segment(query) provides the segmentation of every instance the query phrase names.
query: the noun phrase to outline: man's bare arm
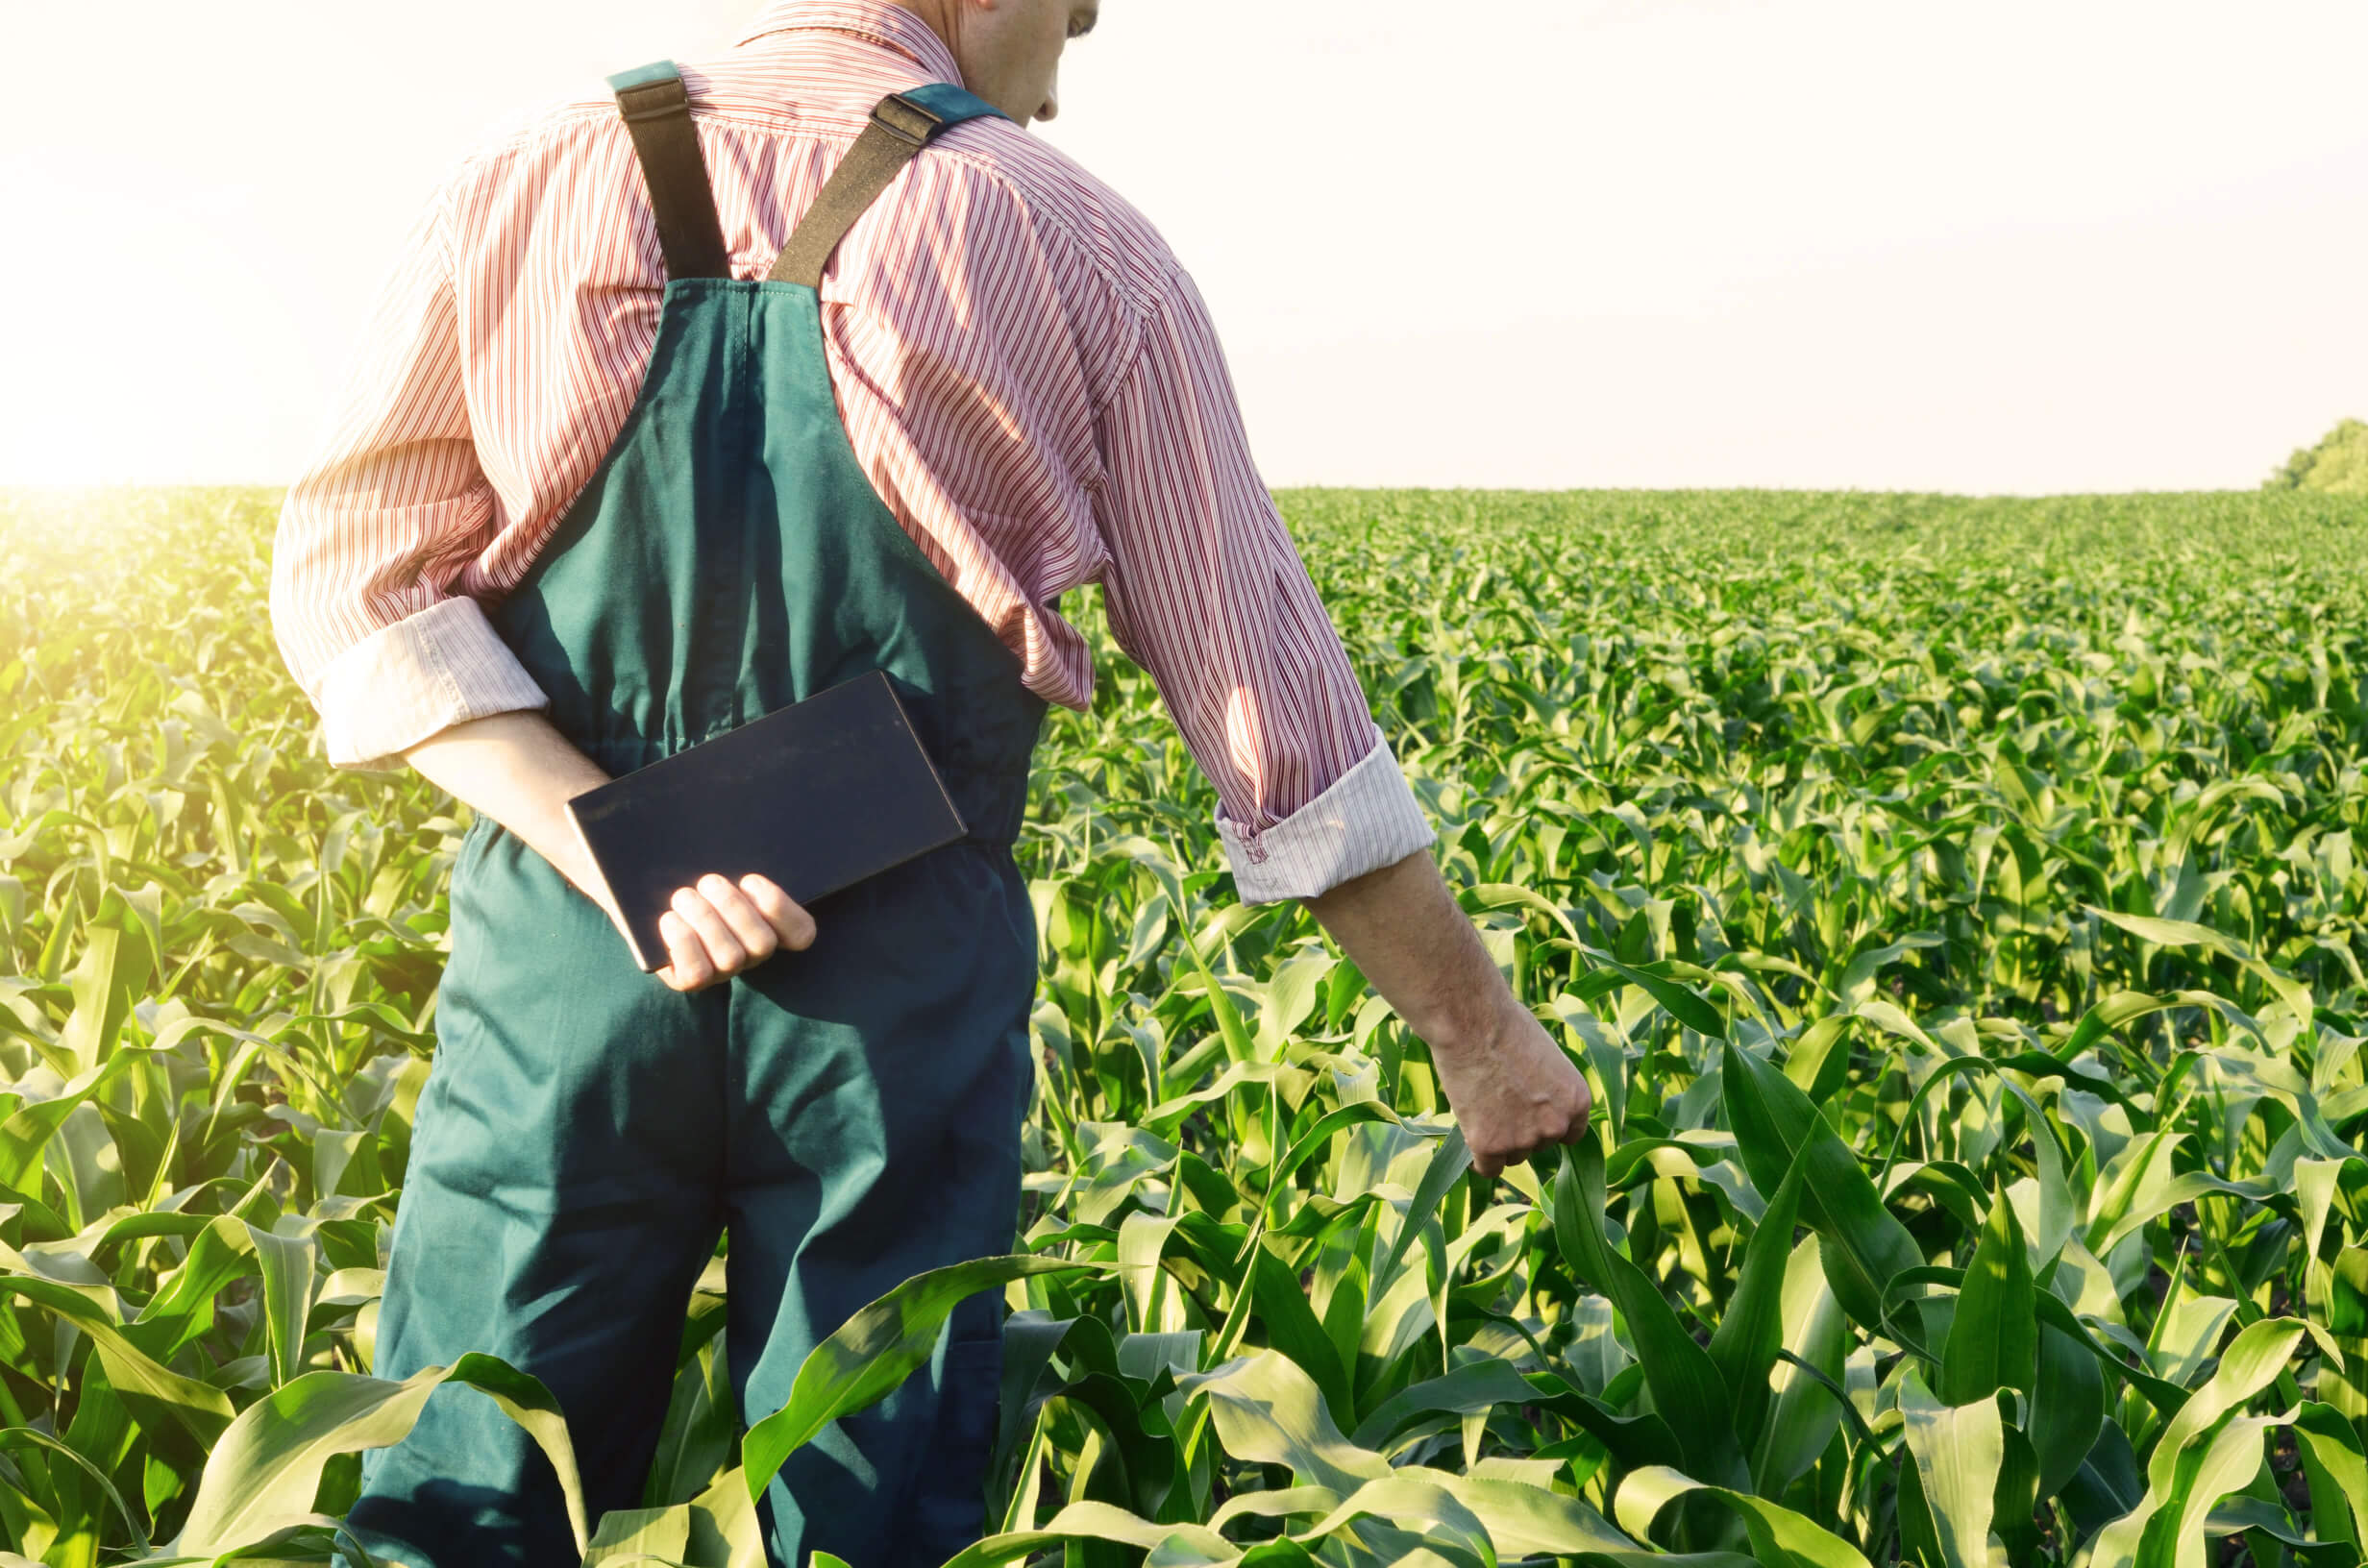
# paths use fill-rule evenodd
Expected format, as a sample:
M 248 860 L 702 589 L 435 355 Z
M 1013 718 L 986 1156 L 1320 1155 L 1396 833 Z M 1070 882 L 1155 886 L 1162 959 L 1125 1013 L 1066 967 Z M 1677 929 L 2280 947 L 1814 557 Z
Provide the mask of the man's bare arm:
M 617 921 L 618 915 L 605 884 L 574 829 L 565 802 L 610 778 L 537 711 L 515 711 L 457 723 L 412 747 L 403 754 L 418 772 L 481 815 L 489 817 L 552 864 L 566 879 Z M 672 963 L 656 972 L 662 981 L 679 991 L 695 991 L 761 962 L 780 948 L 800 950 L 810 945 L 816 933 L 812 917 L 769 879 L 752 874 L 735 884 L 719 874 L 678 892 L 661 924 Z
M 1344 883 L 1304 903 L 1411 1030 L 1428 1044 L 1444 1091 L 1473 1154 L 1475 1168 L 1488 1177 L 1549 1145 L 1577 1139 L 1587 1129 L 1592 1099 L 1584 1078 L 1513 992 L 1425 850 Z

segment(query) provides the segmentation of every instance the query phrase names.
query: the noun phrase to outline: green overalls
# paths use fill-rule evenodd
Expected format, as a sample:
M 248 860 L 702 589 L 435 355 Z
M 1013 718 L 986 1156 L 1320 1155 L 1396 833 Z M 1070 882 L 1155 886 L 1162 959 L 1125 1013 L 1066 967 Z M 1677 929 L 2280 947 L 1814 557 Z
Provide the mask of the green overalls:
M 819 902 L 815 944 L 688 995 L 639 970 L 604 915 L 516 837 L 480 816 L 453 870 L 451 957 L 437 1006 L 438 1053 L 420 1104 L 380 1323 L 376 1374 L 397 1379 L 479 1350 L 541 1378 L 566 1411 L 592 1516 L 637 1505 L 670 1391 L 689 1292 L 728 1228 L 727 1363 L 744 1422 L 782 1408 L 803 1357 L 858 1309 L 915 1273 L 1011 1248 L 1020 1194 L 1019 1133 L 1032 1083 L 1026 1022 L 1036 975 L 1033 912 L 1012 857 L 1044 703 L 1023 688 L 1019 660 L 930 563 L 873 491 L 836 412 L 815 285 L 845 229 L 939 128 L 997 111 L 955 86 L 934 85 L 884 102 L 765 281 L 732 281 L 679 76 L 666 62 L 612 78 L 652 193 L 669 273 L 652 360 L 620 433 L 529 576 L 488 614 L 551 699 L 550 721 L 612 774 L 636 769 L 867 671 L 890 674 L 970 829 L 969 838 Z M 792 1458 L 761 1506 L 775 1561 L 801 1568 L 818 1548 L 864 1568 L 939 1564 L 979 1535 L 1000 1362 L 1000 1304 L 988 1294 L 964 1303 L 931 1364 L 882 1404 L 840 1423 Z M 420 1568 L 576 1561 L 555 1479 L 530 1439 L 478 1392 L 444 1388 L 404 1443 L 369 1455 L 353 1524 L 371 1548 Z

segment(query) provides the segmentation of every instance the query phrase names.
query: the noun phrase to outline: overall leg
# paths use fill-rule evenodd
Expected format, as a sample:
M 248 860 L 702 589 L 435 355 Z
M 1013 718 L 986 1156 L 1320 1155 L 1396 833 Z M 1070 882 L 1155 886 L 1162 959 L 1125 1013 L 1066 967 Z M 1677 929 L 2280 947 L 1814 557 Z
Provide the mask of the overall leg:
M 1032 920 L 1006 855 L 966 843 L 858 886 L 819 908 L 816 946 L 747 975 L 734 989 L 733 1046 L 744 1097 L 731 1140 L 728 1358 L 744 1419 L 753 1423 L 784 1406 L 806 1353 L 863 1307 L 919 1272 L 1012 1250 L 1020 1192 L 1019 1133 L 1031 1085 L 1025 1017 L 1034 981 Z M 1001 1301 L 993 1291 L 959 1308 L 932 1360 L 879 1405 L 838 1422 L 791 1458 L 761 1505 L 774 1562 L 802 1565 L 819 1549 L 870 1568 L 936 1568 L 983 1532 L 983 1476 L 995 1434 L 999 1386 Z
M 667 1400 L 687 1296 L 712 1249 L 719 1224 L 723 997 L 678 994 L 636 969 L 604 916 L 520 841 L 487 821 L 474 830 L 454 874 L 452 959 L 438 1001 L 438 1057 L 424 1092 L 397 1220 L 377 1349 L 377 1376 L 396 1380 L 478 1351 L 498 1357 L 548 1384 L 566 1415 L 594 1525 L 604 1510 L 636 1506 Z M 350 1519 L 371 1550 L 418 1568 L 577 1561 L 556 1478 L 530 1437 L 477 1390 L 449 1385 L 433 1394 L 407 1440 L 365 1457 L 363 1493 Z

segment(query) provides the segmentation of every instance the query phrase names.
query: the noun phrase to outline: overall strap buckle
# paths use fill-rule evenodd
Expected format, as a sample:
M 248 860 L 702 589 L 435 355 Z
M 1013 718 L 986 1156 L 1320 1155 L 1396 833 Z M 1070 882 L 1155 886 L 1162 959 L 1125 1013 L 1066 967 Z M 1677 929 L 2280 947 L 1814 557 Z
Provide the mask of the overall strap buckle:
M 910 98 L 900 94 L 893 94 L 881 101 L 872 112 L 872 123 L 911 145 L 916 152 L 927 143 L 946 124 L 944 119 Z

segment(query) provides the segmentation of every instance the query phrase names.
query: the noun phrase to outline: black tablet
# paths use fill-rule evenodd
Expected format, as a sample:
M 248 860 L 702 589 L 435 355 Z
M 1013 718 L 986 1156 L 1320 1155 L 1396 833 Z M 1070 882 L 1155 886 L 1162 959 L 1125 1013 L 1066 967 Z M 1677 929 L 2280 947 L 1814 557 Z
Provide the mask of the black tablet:
M 674 893 L 711 871 L 732 879 L 760 872 L 803 905 L 964 837 L 965 826 L 886 674 L 874 671 L 579 796 L 569 802 L 570 815 L 625 919 L 625 934 L 639 968 L 650 972 L 670 961 L 658 925 Z

